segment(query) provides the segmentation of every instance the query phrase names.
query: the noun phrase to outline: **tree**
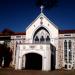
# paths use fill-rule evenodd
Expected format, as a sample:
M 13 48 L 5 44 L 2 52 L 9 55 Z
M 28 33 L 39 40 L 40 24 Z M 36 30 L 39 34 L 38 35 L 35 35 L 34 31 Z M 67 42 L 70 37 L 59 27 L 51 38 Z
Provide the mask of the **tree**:
M 11 51 L 10 47 L 8 47 L 4 44 L 0 44 L 0 67 L 5 67 L 9 67 L 10 63 L 12 60 L 12 49 Z M 4 61 L 4 65 L 2 66 L 2 61 Z
M 36 6 L 40 6 L 43 5 L 45 7 L 43 8 L 50 9 L 54 7 L 57 6 L 58 2 L 58 0 L 36 0 Z
M 3 37 L 0 37 L 0 40 L 5 42 L 3 43 L 5 44 L 0 44 L 0 66 L 3 67 L 1 66 L 5 67 L 9 67 L 10 63 L 12 60 L 12 51 L 10 47 L 9 47 L 11 39 L 11 35 L 15 33 L 9 29 L 8 30 L 7 28 L 3 30 L 2 33 Z M 2 65 L 2 61 L 4 61 L 4 66 Z

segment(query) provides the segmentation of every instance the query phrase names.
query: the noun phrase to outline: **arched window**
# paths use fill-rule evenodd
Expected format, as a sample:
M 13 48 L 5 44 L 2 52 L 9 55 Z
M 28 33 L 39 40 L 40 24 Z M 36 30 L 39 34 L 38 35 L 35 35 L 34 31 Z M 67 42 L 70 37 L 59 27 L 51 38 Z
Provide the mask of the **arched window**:
M 41 35 L 40 42 L 40 43 L 44 43 L 45 41 L 44 37 L 42 36 Z
M 46 43 L 50 43 L 50 39 L 48 35 L 46 38 Z
M 39 39 L 37 35 L 35 38 L 35 43 L 39 43 Z
M 39 40 L 40 42 L 38 43 L 46 43 L 46 37 L 48 41 L 50 39 L 45 36 L 48 35 L 49 36 L 50 35 L 47 29 L 43 27 L 39 27 L 41 28 L 38 28 L 35 32 L 33 36 L 33 42 L 36 43 L 34 42 Z M 38 36 L 39 36 L 39 38 L 35 37 Z
M 64 44 L 64 57 L 66 64 L 67 62 L 67 41 L 65 39 Z

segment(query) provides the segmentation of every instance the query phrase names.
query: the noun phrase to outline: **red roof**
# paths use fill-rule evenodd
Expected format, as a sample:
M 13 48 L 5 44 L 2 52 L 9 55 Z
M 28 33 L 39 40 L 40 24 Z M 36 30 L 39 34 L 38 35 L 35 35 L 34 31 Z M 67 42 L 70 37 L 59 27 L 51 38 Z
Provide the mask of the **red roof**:
M 4 29 L 1 33 L 0 31 L 0 36 L 4 36 L 11 35 L 26 35 L 26 32 L 14 32 L 9 29 Z M 64 34 L 75 33 L 75 30 L 59 30 L 59 34 Z
M 26 32 L 15 32 L 14 35 L 26 35 Z
M 12 34 L 5 34 L 1 32 L 0 31 L 0 36 L 6 36 L 10 35 L 8 36 L 13 35 L 26 35 L 26 33 L 24 32 L 15 32 Z
M 3 35 L 2 31 L 1 33 L 0 31 L 0 36 Z
M 75 30 L 59 30 L 59 34 L 64 34 L 75 33 Z

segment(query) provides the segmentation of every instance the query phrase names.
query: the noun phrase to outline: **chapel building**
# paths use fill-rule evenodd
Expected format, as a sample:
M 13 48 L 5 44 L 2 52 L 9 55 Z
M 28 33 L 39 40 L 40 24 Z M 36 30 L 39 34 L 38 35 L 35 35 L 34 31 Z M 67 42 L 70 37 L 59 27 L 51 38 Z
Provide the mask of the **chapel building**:
M 26 28 L 26 32 L 14 32 L 8 29 L 3 30 L 5 31 L 0 32 L 0 43 L 2 44 L 6 41 L 3 39 L 10 40 L 7 45 L 11 48 L 12 52 L 12 59 L 11 66 L 15 68 L 16 70 L 27 69 L 29 70 L 34 69 L 38 69 L 44 71 L 48 71 L 58 69 L 64 69 L 68 70 L 75 69 L 75 30 L 59 30 L 59 28 L 45 16 L 43 12 L 41 10 L 41 12 L 35 20 Z

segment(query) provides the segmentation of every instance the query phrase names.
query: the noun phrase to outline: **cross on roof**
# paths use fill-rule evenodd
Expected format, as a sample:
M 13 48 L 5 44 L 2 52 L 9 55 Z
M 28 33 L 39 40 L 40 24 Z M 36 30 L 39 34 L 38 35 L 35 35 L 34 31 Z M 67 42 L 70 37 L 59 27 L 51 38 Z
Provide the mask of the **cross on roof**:
M 44 6 L 42 4 L 40 8 L 41 8 L 41 14 L 43 11 Z

